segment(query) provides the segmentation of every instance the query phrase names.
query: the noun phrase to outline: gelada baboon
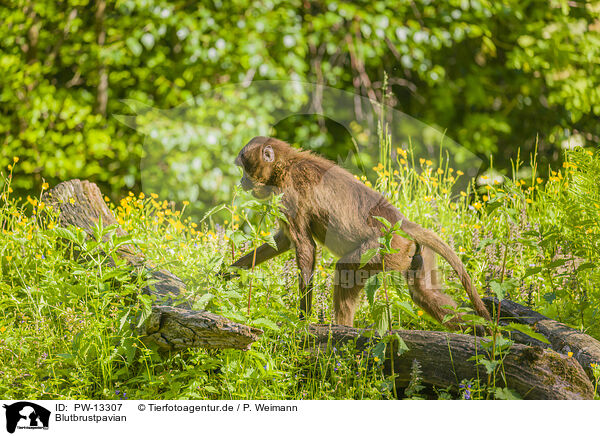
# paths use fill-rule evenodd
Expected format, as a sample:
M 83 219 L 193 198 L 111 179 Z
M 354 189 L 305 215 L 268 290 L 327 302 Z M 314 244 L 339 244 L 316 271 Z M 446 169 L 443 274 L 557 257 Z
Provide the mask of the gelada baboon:
M 264 244 L 236 261 L 231 267 L 251 268 L 253 262 L 257 265 L 294 247 L 296 251 L 296 262 L 300 272 L 299 278 L 301 318 L 310 313 L 312 296 L 312 283 L 316 254 L 316 240 L 340 258 L 335 266 L 334 302 L 335 320 L 337 324 L 352 325 L 360 291 L 369 277 L 383 270 L 381 256 L 377 255 L 361 268 L 361 255 L 367 250 L 378 246 L 383 224 L 373 217 L 383 217 L 393 224 L 401 220 L 401 229 L 413 239 L 393 235 L 392 247 L 399 252 L 384 255 L 385 269 L 401 271 L 407 280 L 411 297 L 416 303 L 441 323 L 447 314 L 455 313 L 441 306 L 456 307 L 456 303 L 442 291 L 436 272 L 434 252 L 440 254 L 455 270 L 478 314 L 489 320 L 490 316 L 472 283 L 464 266 L 454 251 L 434 233 L 410 221 L 379 193 L 364 185 L 350 173 L 326 159 L 305 151 L 299 150 L 278 139 L 266 137 L 254 137 L 238 154 L 235 163 L 243 169 L 241 186 L 258 198 L 266 198 L 272 194 L 283 194 L 281 201 L 282 210 L 288 222 L 280 222 L 280 230 L 274 237 L 276 248 L 268 244 Z M 459 314 L 444 324 L 453 329 L 461 328 Z

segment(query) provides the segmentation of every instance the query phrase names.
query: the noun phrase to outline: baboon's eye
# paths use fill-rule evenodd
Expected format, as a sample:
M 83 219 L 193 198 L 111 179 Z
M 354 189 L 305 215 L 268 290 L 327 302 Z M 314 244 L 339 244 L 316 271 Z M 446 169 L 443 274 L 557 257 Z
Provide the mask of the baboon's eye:
M 270 145 L 268 145 L 263 148 L 263 160 L 267 162 L 273 162 L 275 157 L 275 155 L 274 151 Z

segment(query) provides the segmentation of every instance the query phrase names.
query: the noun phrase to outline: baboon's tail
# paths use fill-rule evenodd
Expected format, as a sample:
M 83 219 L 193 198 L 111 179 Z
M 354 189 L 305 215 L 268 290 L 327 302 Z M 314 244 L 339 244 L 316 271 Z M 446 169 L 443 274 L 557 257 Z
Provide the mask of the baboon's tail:
M 449 245 L 440 238 L 436 233 L 424 228 L 417 224 L 403 218 L 401 228 L 419 244 L 427 246 L 444 258 L 450 264 L 457 274 L 463 286 L 477 313 L 486 319 L 491 321 L 491 316 L 473 285 L 470 277 L 465 268 L 463 263 Z

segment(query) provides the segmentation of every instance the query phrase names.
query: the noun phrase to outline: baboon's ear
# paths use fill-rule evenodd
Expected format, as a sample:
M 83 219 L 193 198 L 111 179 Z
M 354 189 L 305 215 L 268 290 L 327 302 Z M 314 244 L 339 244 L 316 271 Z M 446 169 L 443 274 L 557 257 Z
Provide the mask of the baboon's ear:
M 266 145 L 263 149 L 262 155 L 265 162 L 273 162 L 275 158 L 275 153 L 271 146 L 270 145 Z

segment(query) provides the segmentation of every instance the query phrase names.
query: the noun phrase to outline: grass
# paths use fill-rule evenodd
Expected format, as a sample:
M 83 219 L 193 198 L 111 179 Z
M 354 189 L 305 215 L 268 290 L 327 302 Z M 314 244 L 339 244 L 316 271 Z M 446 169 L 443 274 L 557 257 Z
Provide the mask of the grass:
M 0 214 L 0 396 L 6 398 L 55 399 L 378 399 L 391 398 L 390 382 L 383 374 L 378 353 L 358 353 L 350 347 L 319 352 L 304 349 L 301 342 L 306 324 L 298 320 L 296 269 L 291 252 L 225 283 L 215 275 L 242 252 L 273 237 L 269 230 L 277 217 L 276 201 L 261 203 L 237 194 L 232 203 L 218 208 L 228 218 L 218 225 L 208 218 L 198 223 L 185 215 L 186 203 L 178 210 L 153 194 L 132 194 L 110 205 L 121 226 L 131 234 L 128 240 L 90 241 L 74 229 L 60 229 L 54 212 L 41 202 L 41 193 L 24 199 L 14 199 L 10 188 L 15 160 L 2 177 Z M 534 155 L 525 178 L 521 162 L 515 162 L 512 177 L 500 179 L 484 175 L 466 191 L 453 195 L 453 186 L 462 173 L 446 166 L 435 169 L 430 161 L 414 159 L 409 150 L 388 146 L 372 186 L 393 193 L 388 196 L 408 217 L 437 232 L 457 250 L 482 293 L 499 293 L 600 339 L 600 267 L 600 158 L 597 151 L 578 149 L 565 152 L 565 167 L 552 171 L 548 181 L 537 177 Z M 118 243 L 134 243 L 146 256 L 185 280 L 196 307 L 265 329 L 265 335 L 246 352 L 193 350 L 165 355 L 143 346 L 133 329 L 152 302 L 140 293 L 146 280 L 121 261 L 110 267 L 110 259 Z M 404 286 L 397 286 L 389 293 L 393 328 L 440 330 L 440 326 L 411 302 Z M 332 321 L 331 286 L 334 258 L 324 250 L 319 254 L 314 291 L 313 321 Z M 439 398 L 485 398 L 495 394 L 484 377 L 480 380 L 463 381 L 452 391 L 438 391 Z M 364 301 L 357 315 L 357 326 L 381 322 L 386 306 L 381 289 L 371 306 Z M 415 363 L 408 393 L 419 398 L 419 363 Z M 457 301 L 465 302 L 464 292 L 451 282 L 449 291 Z

